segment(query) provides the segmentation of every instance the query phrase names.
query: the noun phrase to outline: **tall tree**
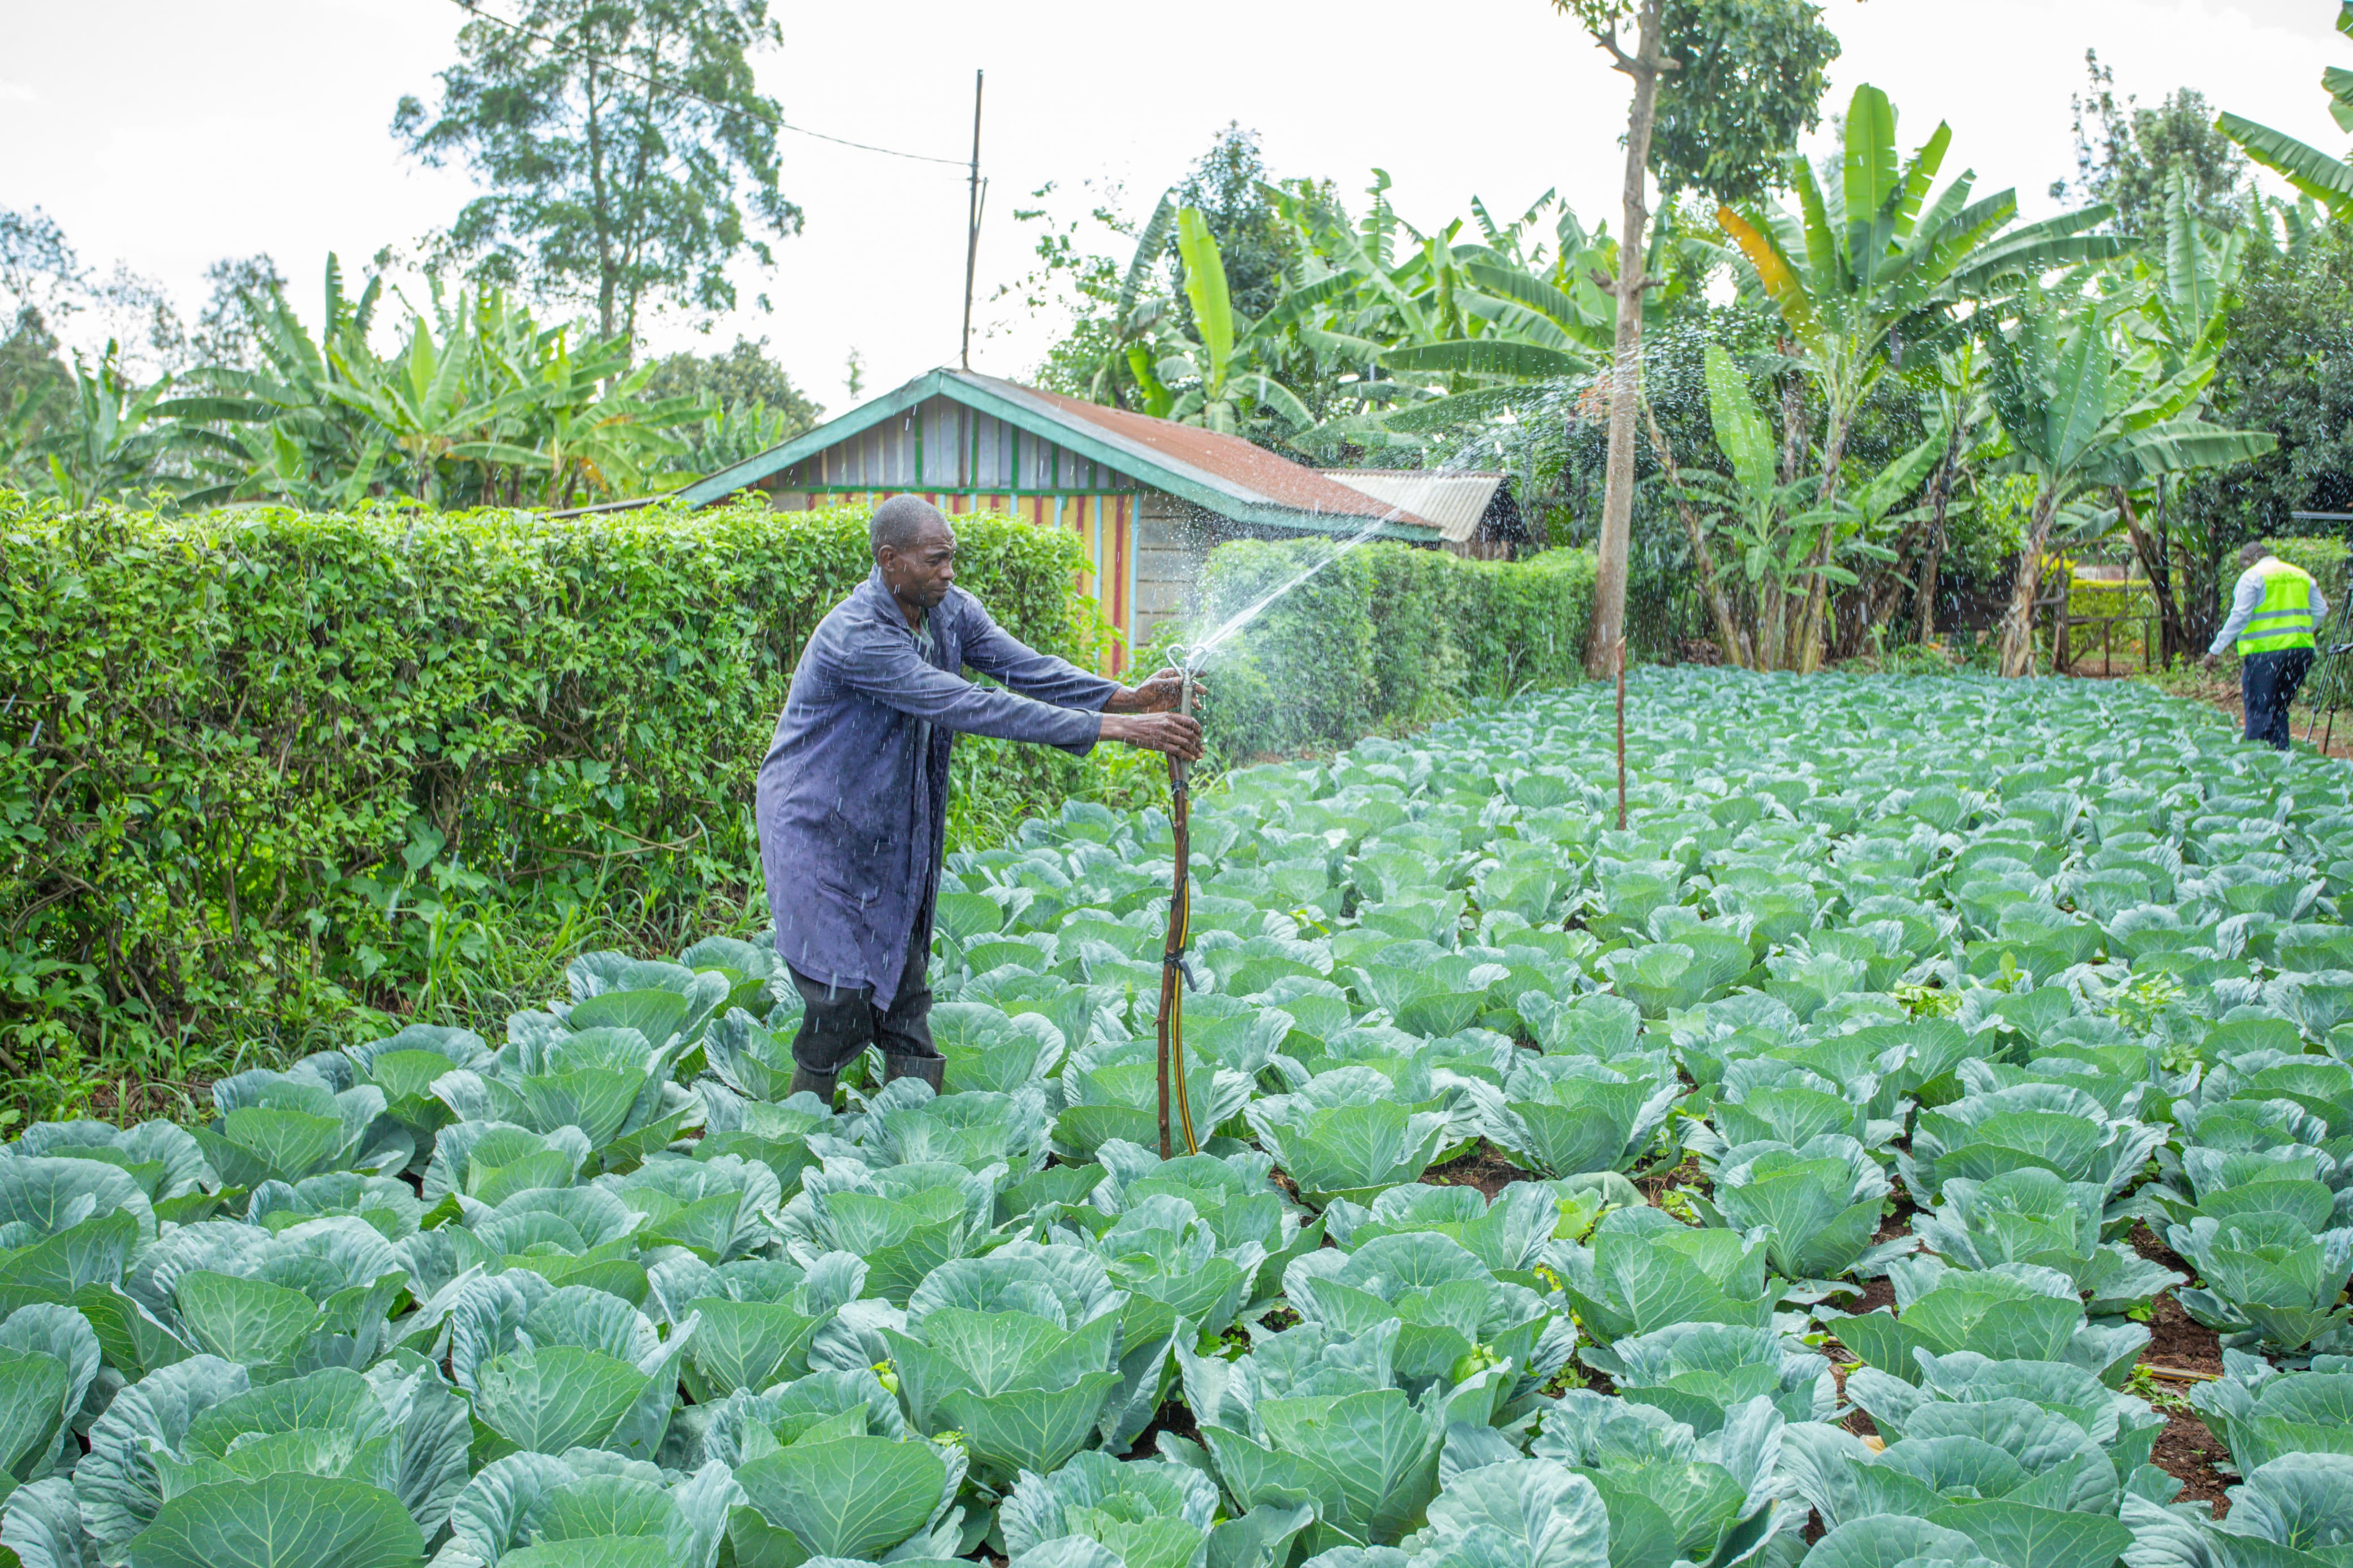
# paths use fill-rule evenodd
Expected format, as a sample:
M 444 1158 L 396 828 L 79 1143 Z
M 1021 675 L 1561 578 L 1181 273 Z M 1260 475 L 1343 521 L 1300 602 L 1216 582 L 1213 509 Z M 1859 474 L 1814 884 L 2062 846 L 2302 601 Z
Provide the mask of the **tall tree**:
M 2281 247 L 2263 226 L 2251 229 L 2209 395 L 2218 422 L 2271 432 L 2278 447 L 2254 462 L 2199 478 L 2168 509 L 2170 557 L 2180 575 L 2184 643 L 2194 648 L 2211 636 L 2229 581 L 2220 572 L 2229 552 L 2242 542 L 2292 527 L 2293 510 L 2353 511 L 2353 225 L 2322 225 L 2300 251 Z
M 1607 672 L 1624 631 L 1637 443 L 1641 417 L 1641 367 L 1649 178 L 1655 168 L 1667 193 L 1691 188 L 1730 200 L 1752 198 L 1774 183 L 1799 134 L 1815 125 L 1827 66 L 1840 51 L 1812 0 L 1554 0 L 1556 8 L 1580 23 L 1631 81 L 1616 300 L 1609 448 L 1588 670 L 1596 677 Z
M 1217 243 L 1232 308 L 1251 319 L 1265 313 L 1284 292 L 1285 274 L 1296 258 L 1295 230 L 1284 221 L 1267 188 L 1271 182 L 1256 133 L 1231 122 L 1176 188 L 1176 205 L 1195 210 Z M 1179 297 L 1185 292 L 1184 258 L 1174 233 L 1167 239 L 1167 254 L 1175 271 Z
M 414 95 L 399 100 L 391 130 L 427 165 L 461 164 L 487 187 L 440 237 L 445 253 L 468 264 L 476 279 L 593 302 L 600 336 L 636 340 L 642 313 L 667 306 L 711 315 L 735 307 L 738 294 L 725 269 L 741 254 L 772 266 L 767 238 L 797 233 L 802 213 L 778 191 L 777 104 L 754 89 L 749 54 L 782 39 L 765 0 L 528 0 L 512 24 L 480 14 L 459 33 L 459 63 L 440 74 L 440 102 L 432 112 Z
M 2200 92 L 2187 87 L 2175 89 L 2154 109 L 2142 107 L 2133 96 L 2116 92 L 2112 68 L 2086 50 L 2087 89 L 2072 100 L 2077 177 L 2071 191 L 2080 201 L 2113 207 L 2118 231 L 2147 240 L 2163 236 L 2171 182 L 2178 176 L 2186 183 L 2191 215 L 2209 224 L 2228 227 L 2238 223 L 2246 208 L 2248 161 L 2214 124 L 2215 112 Z M 2063 180 L 2052 185 L 2052 199 L 2066 199 L 2072 187 Z

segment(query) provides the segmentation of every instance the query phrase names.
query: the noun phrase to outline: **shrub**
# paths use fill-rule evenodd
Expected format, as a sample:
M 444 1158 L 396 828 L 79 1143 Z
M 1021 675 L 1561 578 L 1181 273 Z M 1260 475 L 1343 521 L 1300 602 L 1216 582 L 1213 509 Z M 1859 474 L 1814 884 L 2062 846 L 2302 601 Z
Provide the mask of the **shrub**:
M 2347 588 L 2348 547 L 2343 540 L 2320 537 L 2280 538 L 2270 542 L 2276 557 L 2308 573 L 2332 606 L 2341 604 Z M 2236 582 L 2236 569 L 2225 572 L 2227 600 L 2228 584 Z
M 544 969 L 586 935 L 674 946 L 716 919 L 765 927 L 749 805 L 755 774 L 805 637 L 868 570 L 865 508 L 781 514 L 756 501 L 699 513 L 667 508 L 574 518 L 396 509 L 343 516 L 266 508 L 178 518 L 111 509 L 74 514 L 0 493 L 0 659 L 10 673 L 0 739 L 0 1047 L 21 1079 L 34 1048 L 94 1045 L 92 1019 L 172 1053 L 136 1064 L 153 1078 L 217 1071 L 245 1045 L 290 1049 L 368 1005 L 406 1011 L 518 952 Z M 958 517 L 960 580 L 1031 645 L 1086 660 L 1103 631 L 1099 611 L 1071 589 L 1080 557 L 1067 537 L 996 516 Z M 1103 771 L 1054 751 L 966 741 L 958 750 L 958 807 L 993 820 L 1046 805 Z M 181 1050 L 194 1041 L 207 1063 L 191 1069 Z

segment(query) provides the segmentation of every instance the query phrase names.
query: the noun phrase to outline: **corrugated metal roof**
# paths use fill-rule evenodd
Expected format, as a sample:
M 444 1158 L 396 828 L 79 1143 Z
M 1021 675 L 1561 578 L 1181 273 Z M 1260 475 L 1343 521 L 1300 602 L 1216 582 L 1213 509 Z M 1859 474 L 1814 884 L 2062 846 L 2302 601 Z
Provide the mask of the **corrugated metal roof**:
M 1143 483 L 1236 521 L 1321 532 L 1357 532 L 1369 523 L 1386 536 L 1435 543 L 1441 535 L 1436 526 L 1419 514 L 1278 456 L 1241 438 L 1074 399 L 968 371 L 937 370 L 770 451 L 708 477 L 679 493 L 689 504 L 707 504 L 787 468 L 935 395 L 948 396 L 1111 465 Z
M 961 371 L 955 375 L 988 384 L 1003 395 L 1036 403 L 1046 411 L 1083 421 L 1142 457 L 1154 457 L 1166 464 L 1182 464 L 1232 485 L 1260 500 L 1303 511 L 1365 519 L 1380 518 L 1430 526 L 1430 521 L 1398 505 L 1284 458 L 1243 438 Z
M 1498 488 L 1508 476 L 1500 471 L 1384 469 L 1323 470 L 1323 477 L 1387 504 L 1397 506 L 1431 523 L 1450 543 L 1467 543 L 1472 539 Z

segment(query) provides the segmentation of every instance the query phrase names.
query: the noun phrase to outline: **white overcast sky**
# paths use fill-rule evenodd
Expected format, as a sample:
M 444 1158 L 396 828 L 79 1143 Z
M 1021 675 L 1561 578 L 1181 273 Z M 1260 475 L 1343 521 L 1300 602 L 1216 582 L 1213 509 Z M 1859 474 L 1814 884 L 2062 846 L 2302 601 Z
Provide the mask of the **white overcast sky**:
M 1425 228 L 1462 215 L 1475 194 L 1500 216 L 1556 185 L 1588 222 L 1615 218 L 1625 79 L 1542 0 L 1268 0 L 1187 8 L 1084 0 L 911 0 L 823 5 L 776 0 L 785 46 L 759 58 L 759 79 L 791 121 L 841 136 L 959 159 L 969 143 L 973 68 L 988 71 L 982 163 L 993 184 L 978 266 L 988 337 L 975 345 L 976 367 L 1017 377 L 1033 367 L 1054 326 L 985 303 L 989 289 L 1021 274 L 1033 239 L 1011 221 L 1036 185 L 1115 182 L 1138 214 L 1233 120 L 1258 132 L 1275 174 L 1330 176 L 1354 199 L 1376 163 L 1390 171 L 1404 216 Z M 351 271 L 385 243 L 406 245 L 449 218 L 470 192 L 461 174 L 422 170 L 401 157 L 386 128 L 400 94 L 431 95 L 464 15 L 446 0 L 0 0 L 0 206 L 44 206 L 101 271 L 120 261 L 163 282 L 194 317 L 206 265 L 223 256 L 272 253 L 311 317 L 324 254 L 338 250 Z M 2320 144 L 2342 149 L 2316 81 L 2324 64 L 2353 62 L 2327 0 L 1828 0 L 1828 20 L 1843 41 L 1828 110 L 1865 80 L 1890 91 L 1908 146 L 1946 118 L 1956 131 L 1949 169 L 1974 166 L 1983 192 L 2014 184 L 2030 216 L 2046 209 L 2049 182 L 2073 174 L 2067 108 L 2090 46 L 2145 102 L 2179 85 Z M 785 135 L 783 188 L 807 210 L 806 233 L 779 244 L 775 271 L 743 282 L 775 303 L 721 323 L 712 344 L 761 334 L 797 381 L 834 411 L 846 405 L 841 366 L 852 347 L 863 354 L 870 393 L 956 357 L 966 202 L 961 172 Z M 696 342 L 681 327 L 656 325 L 657 349 Z

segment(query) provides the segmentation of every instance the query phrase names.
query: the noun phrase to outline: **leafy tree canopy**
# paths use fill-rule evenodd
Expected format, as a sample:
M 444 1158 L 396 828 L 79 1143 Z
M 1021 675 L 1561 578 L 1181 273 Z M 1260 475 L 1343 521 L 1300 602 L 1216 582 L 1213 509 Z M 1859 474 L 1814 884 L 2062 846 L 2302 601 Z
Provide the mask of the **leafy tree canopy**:
M 2289 513 L 2297 510 L 2353 511 L 2353 234 L 2340 224 L 2317 228 L 2302 250 L 2251 247 L 2211 395 L 2218 421 L 2271 431 L 2280 443 L 2268 456 L 2200 480 L 2198 505 L 2219 521 L 2214 549 L 2218 555 L 2243 539 L 2293 527 Z
M 1841 53 L 1838 39 L 1821 21 L 1821 6 L 1810 0 L 1668 0 L 1663 19 L 1663 49 L 1681 68 L 1662 77 L 1650 167 L 1668 194 L 1694 189 L 1727 202 L 1753 199 L 1783 182 L 1788 154 L 1820 121 L 1819 105 L 1828 84 L 1827 67 Z
M 766 353 L 767 340 L 740 338 L 724 353 L 705 355 L 688 352 L 675 353 L 654 362 L 645 385 L 645 395 L 653 400 L 688 399 L 716 411 L 760 406 L 782 421 L 783 440 L 814 426 L 823 419 L 824 408 L 795 384 L 786 370 Z
M 1284 221 L 1267 188 L 1271 183 L 1255 132 L 1231 121 L 1177 186 L 1176 204 L 1198 211 L 1219 246 L 1233 310 L 1252 320 L 1264 313 L 1283 295 L 1286 273 L 1298 263 L 1301 249 L 1295 227 Z M 1329 182 L 1290 181 L 1282 187 L 1336 207 Z M 1176 295 L 1184 294 L 1182 258 L 1173 233 L 1166 247 Z
M 1663 58 L 1676 63 L 1659 76 L 1649 168 L 1667 194 L 1697 190 L 1723 202 L 1751 200 L 1784 184 L 1788 159 L 1800 135 L 1818 126 L 1829 66 L 1841 48 L 1813 0 L 1555 0 L 1556 8 L 1588 29 L 1625 69 L 1632 67 L 1632 51 L 1618 40 L 1620 28 L 1638 24 L 1647 9 L 1658 8 Z
M 748 55 L 782 38 L 764 0 L 529 0 L 513 24 L 480 16 L 459 34 L 459 63 L 442 73 L 438 107 L 405 96 L 395 111 L 392 132 L 427 166 L 461 165 L 487 190 L 465 207 L 439 242 L 480 281 L 522 285 L 541 293 L 594 302 L 600 335 L 636 338 L 642 311 L 667 307 L 710 314 L 734 308 L 738 295 L 725 268 L 743 254 L 772 265 L 767 237 L 797 233 L 802 213 L 778 191 L 777 104 L 755 90 Z
M 2168 181 L 2177 172 L 2185 178 L 2192 214 L 2208 223 L 2226 228 L 2235 226 L 2246 211 L 2248 161 L 2215 125 L 2215 110 L 2200 91 L 2185 87 L 2168 93 L 2155 109 L 2141 107 L 2133 96 L 2116 93 L 2112 68 L 2100 61 L 2095 50 L 2086 50 L 2087 90 L 2071 99 L 2077 174 L 2071 191 L 2080 202 L 2113 205 L 2116 230 L 2143 239 L 2162 235 Z M 2071 186 L 2063 180 L 2052 185 L 2053 199 L 2067 199 Z

